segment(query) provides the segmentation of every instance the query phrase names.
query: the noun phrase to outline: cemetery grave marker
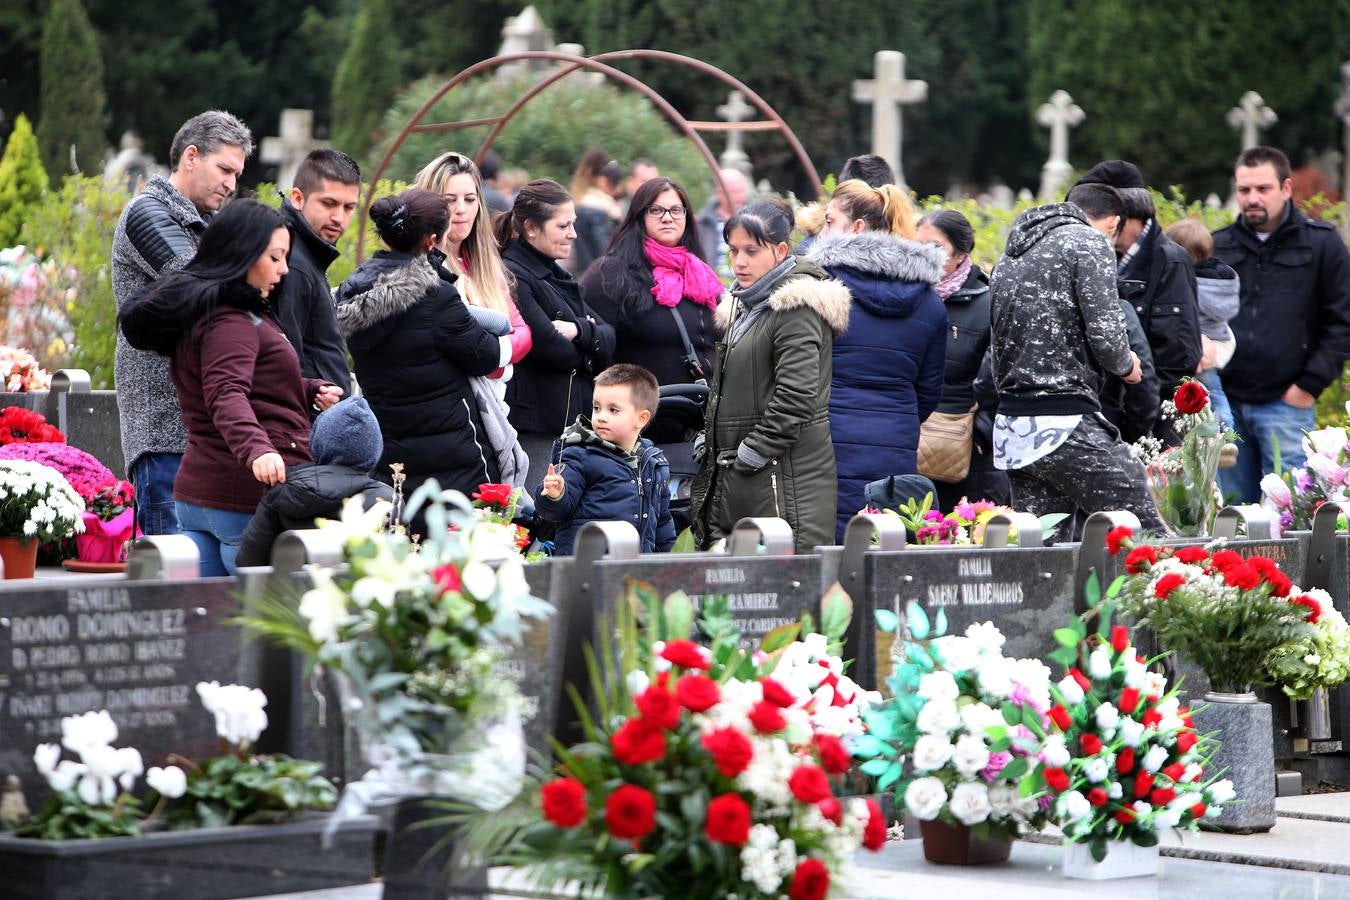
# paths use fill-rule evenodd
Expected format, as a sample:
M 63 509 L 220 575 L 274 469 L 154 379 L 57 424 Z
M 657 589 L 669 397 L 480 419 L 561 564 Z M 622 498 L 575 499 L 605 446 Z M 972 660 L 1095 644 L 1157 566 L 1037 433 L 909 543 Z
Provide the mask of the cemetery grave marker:
M 1082 123 L 1085 117 L 1084 111 L 1074 103 L 1070 94 L 1063 90 L 1057 90 L 1051 95 L 1050 100 L 1039 107 L 1036 114 L 1037 122 L 1050 130 L 1050 154 L 1042 170 L 1039 198 L 1048 199 L 1055 197 L 1066 182 L 1073 169 L 1069 161 L 1068 138 L 1070 129 Z
M 1247 91 L 1240 99 L 1238 106 L 1230 109 L 1227 114 L 1227 121 L 1230 127 L 1241 132 L 1241 150 L 1247 150 L 1260 144 L 1260 132 L 1273 126 L 1278 120 L 1278 116 L 1265 102 L 1260 94 L 1254 91 Z
M 892 50 L 880 50 L 874 54 L 874 78 L 854 80 L 852 95 L 854 102 L 872 104 L 872 133 L 871 152 L 884 158 L 895 173 L 896 183 L 902 190 L 907 190 L 902 164 L 903 146 L 903 120 L 901 111 L 903 106 L 922 102 L 927 98 L 928 86 L 926 81 L 906 79 L 905 74 L 905 54 Z

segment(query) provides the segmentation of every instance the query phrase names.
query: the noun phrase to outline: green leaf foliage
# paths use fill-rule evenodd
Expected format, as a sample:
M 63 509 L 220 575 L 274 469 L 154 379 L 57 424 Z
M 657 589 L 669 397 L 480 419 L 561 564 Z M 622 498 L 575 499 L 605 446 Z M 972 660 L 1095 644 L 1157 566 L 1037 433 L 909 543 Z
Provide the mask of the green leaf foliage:
M 346 49 L 334 75 L 332 91 L 333 122 L 332 135 L 334 144 L 358 159 L 364 158 L 375 139 L 375 135 L 400 86 L 400 57 L 390 0 L 361 0 L 361 5 Z M 429 161 L 433 156 L 427 156 L 422 162 Z
M 57 791 L 52 794 L 44 808 L 35 816 L 15 830 L 15 836 L 57 841 L 77 839 L 91 839 L 139 835 L 141 831 L 141 816 L 139 802 L 127 793 L 120 794 L 112 807 L 90 807 L 73 791 Z
M 103 62 L 97 37 L 81 0 L 52 0 L 43 27 L 40 51 L 41 106 L 37 134 L 44 164 L 52 178 L 74 172 L 96 173 L 101 167 L 106 146 L 107 105 L 103 80 Z
M 283 754 L 248 756 L 231 753 L 211 758 L 189 770 L 187 791 L 183 796 L 169 801 L 164 812 L 165 821 L 173 828 L 217 827 L 238 824 L 264 824 L 284 821 L 307 809 L 325 810 L 334 807 L 338 791 L 321 774 L 322 765 L 317 762 L 293 759 Z
M 0 159 L 0 248 L 6 248 L 17 244 L 22 229 L 32 209 L 39 203 L 48 186 L 48 177 L 41 161 L 37 141 L 27 117 L 20 113 Z

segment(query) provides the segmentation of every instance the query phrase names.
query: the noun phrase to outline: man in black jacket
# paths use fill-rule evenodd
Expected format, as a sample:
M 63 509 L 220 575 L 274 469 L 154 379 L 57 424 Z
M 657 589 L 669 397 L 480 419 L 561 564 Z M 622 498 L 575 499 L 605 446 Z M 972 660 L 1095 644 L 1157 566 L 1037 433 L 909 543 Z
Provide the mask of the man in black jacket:
M 1166 236 L 1157 221 L 1154 200 L 1138 168 L 1125 160 L 1110 160 L 1095 165 L 1078 183 L 1101 183 L 1115 187 L 1125 205 L 1125 219 L 1113 242 L 1118 258 L 1118 280 L 1121 298 L 1131 304 L 1148 339 L 1158 384 L 1158 402 L 1170 400 L 1182 378 L 1194 377 L 1203 352 L 1194 269 L 1186 252 Z M 1180 443 L 1173 428 L 1163 419 L 1154 426 L 1154 434 L 1169 444 Z
M 1284 469 L 1303 466 L 1302 432 L 1313 428 L 1315 398 L 1339 375 L 1350 352 L 1350 253 L 1332 224 L 1307 219 L 1293 204 L 1290 162 L 1279 149 L 1257 146 L 1241 153 L 1235 168 L 1236 194 L 1242 214 L 1235 223 L 1214 233 L 1214 256 L 1237 271 L 1241 281 L 1241 305 L 1238 315 L 1229 322 L 1238 343 L 1234 357 L 1221 374 L 1241 442 L 1237 466 L 1221 472 L 1221 488 L 1242 502 L 1258 500 L 1262 473 L 1275 471 L 1274 452 L 1277 444 Z
M 282 327 L 299 357 L 303 376 L 323 380 L 341 387 L 345 394 L 350 393 L 351 381 L 345 345 L 337 324 L 332 292 L 325 273 L 340 254 L 335 244 L 347 230 L 359 199 L 361 173 L 356 163 L 344 152 L 320 148 L 309 153 L 298 168 L 293 186 L 282 207 L 294 235 L 289 264 L 291 269 L 282 284 L 279 310 Z

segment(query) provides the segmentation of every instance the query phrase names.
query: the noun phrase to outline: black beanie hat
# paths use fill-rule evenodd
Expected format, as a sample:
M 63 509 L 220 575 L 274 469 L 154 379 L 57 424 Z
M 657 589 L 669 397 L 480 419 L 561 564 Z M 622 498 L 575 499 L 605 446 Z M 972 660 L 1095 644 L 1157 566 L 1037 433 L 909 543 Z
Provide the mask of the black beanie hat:
M 1122 160 L 1107 160 L 1099 163 L 1091 168 L 1076 182 L 1075 186 L 1089 183 L 1105 184 L 1118 189 L 1131 188 L 1146 188 L 1147 186 L 1138 167 L 1130 162 Z

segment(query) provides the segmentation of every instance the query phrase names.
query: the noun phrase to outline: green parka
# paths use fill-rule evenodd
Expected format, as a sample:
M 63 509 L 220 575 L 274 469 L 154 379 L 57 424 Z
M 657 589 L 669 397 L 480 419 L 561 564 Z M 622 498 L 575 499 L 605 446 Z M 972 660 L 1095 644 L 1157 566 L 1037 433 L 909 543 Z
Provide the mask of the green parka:
M 733 343 L 733 322 L 749 312 L 728 296 L 717 310 L 724 341 L 718 345 L 718 374 L 707 408 L 704 451 L 693 491 L 694 531 L 701 547 L 727 535 L 741 517 L 774 516 L 786 519 L 793 531 L 798 553 L 833 541 L 836 498 L 836 470 L 828 416 L 834 336 L 846 330 L 851 298 L 847 288 L 809 261 L 799 260 L 794 271 L 762 302 L 767 306 Z M 741 442 L 769 462 L 756 471 L 736 459 Z

